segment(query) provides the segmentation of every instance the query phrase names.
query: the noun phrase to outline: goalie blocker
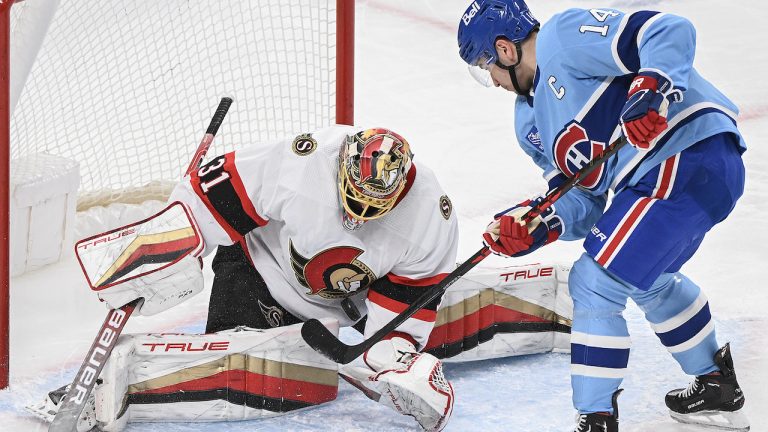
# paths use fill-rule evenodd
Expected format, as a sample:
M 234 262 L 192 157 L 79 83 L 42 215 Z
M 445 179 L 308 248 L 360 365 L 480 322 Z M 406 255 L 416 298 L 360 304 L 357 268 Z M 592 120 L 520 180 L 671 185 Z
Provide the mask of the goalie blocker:
M 199 229 L 186 206 L 178 201 L 148 219 L 82 240 L 76 244 L 76 255 L 91 289 L 112 309 L 117 309 L 139 298 L 144 299 L 134 312 L 143 315 L 153 315 L 177 305 L 202 291 L 203 287 L 202 263 L 198 257 L 204 246 Z

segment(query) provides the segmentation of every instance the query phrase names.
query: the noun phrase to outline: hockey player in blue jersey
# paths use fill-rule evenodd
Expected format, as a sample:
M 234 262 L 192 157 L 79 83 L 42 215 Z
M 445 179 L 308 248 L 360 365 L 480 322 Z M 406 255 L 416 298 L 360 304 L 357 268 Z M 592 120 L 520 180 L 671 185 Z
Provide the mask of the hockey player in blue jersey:
M 516 93 L 515 128 L 520 146 L 542 170 L 551 190 L 603 151 L 606 146 L 623 136 L 630 142 L 545 213 L 526 226 L 516 222 L 532 202 L 525 201 L 496 215 L 483 237 L 494 252 L 508 256 L 522 256 L 552 241 L 584 239 L 584 253 L 571 270 L 569 287 L 574 303 L 571 363 L 573 402 L 580 415 L 576 431 L 618 431 L 618 389 L 626 372 L 631 342 L 622 313 L 629 297 L 642 309 L 656 335 L 686 373 L 695 377 L 688 388 L 669 391 L 664 401 L 677 421 L 743 431 L 750 429 L 741 409 L 745 401 L 735 375 L 729 344 L 719 347 L 705 294 L 679 270 L 694 254 L 708 231 L 728 216 L 744 189 L 744 168 L 741 157 L 746 147 L 736 125 L 737 107 L 692 67 L 696 43 L 694 26 L 682 17 L 645 10 L 629 14 L 611 9 L 570 9 L 556 15 L 541 27 L 522 0 L 478 0 L 471 3 L 459 22 L 458 41 L 461 56 L 477 79 Z M 609 190 L 615 194 L 606 208 Z

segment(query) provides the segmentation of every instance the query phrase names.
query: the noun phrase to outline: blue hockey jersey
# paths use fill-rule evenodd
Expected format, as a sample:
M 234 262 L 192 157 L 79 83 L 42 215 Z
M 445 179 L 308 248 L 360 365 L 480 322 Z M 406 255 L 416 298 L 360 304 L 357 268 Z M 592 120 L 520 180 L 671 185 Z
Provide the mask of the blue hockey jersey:
M 553 17 L 540 30 L 536 44 L 537 69 L 531 96 L 517 98 L 515 110 L 516 133 L 521 147 L 544 171 L 544 177 L 552 183 L 572 175 L 620 136 L 619 115 L 626 101 L 630 82 L 640 70 L 653 70 L 669 77 L 675 88 L 683 91 L 683 102 L 670 104 L 668 115 L 669 128 L 660 135 L 658 143 L 651 152 L 641 152 L 628 145 L 603 166 L 597 169 L 581 183 L 580 188 L 566 194 L 555 206 L 565 225 L 564 239 L 583 238 L 604 209 L 608 190 L 618 191 L 627 186 L 632 186 L 646 173 L 669 157 L 706 138 L 721 133 L 735 133 L 743 152 L 747 148 L 736 127 L 737 107 L 694 69 L 695 29 L 690 22 L 679 16 L 649 11 L 627 14 L 611 9 L 570 9 Z

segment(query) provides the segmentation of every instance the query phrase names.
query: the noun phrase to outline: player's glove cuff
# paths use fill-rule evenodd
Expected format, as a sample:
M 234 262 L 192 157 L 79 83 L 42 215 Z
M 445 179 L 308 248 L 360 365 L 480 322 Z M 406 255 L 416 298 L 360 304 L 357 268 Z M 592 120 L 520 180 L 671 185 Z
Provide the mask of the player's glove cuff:
M 495 215 L 495 219 L 487 228 L 483 236 L 483 243 L 494 253 L 500 255 L 514 257 L 524 256 L 545 245 L 557 240 L 564 231 L 564 225 L 561 217 L 557 215 L 554 206 L 550 206 L 526 224 L 521 224 L 521 219 L 527 212 L 541 201 L 544 197 L 539 197 L 533 200 L 528 200 Z
M 682 102 L 683 98 L 683 93 L 681 89 L 675 87 L 671 78 L 661 71 L 654 69 L 641 69 L 638 74 L 632 82 L 628 94 L 628 99 L 637 92 L 643 90 L 649 90 L 653 92 L 657 92 L 664 96 L 670 103 Z

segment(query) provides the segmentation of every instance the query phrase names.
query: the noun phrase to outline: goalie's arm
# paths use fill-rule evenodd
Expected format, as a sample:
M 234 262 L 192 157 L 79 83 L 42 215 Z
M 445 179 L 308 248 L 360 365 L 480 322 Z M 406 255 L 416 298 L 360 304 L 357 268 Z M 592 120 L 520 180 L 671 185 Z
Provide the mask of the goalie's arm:
M 217 157 L 193 172 L 180 183 L 171 194 L 170 201 L 179 201 L 187 205 L 198 224 L 205 244 L 205 249 L 202 254 L 206 255 L 220 245 L 229 245 L 239 241 L 249 232 L 268 223 L 268 219 L 260 208 L 260 203 L 252 197 L 258 196 L 261 188 L 258 184 L 251 184 L 253 179 L 243 179 L 235 161 L 236 153 L 232 152 Z M 251 188 L 245 187 L 246 182 Z
M 364 335 L 368 338 L 411 304 L 427 289 L 434 287 L 433 283 L 425 283 L 420 286 L 406 285 L 395 281 L 399 279 L 390 274 L 375 281 L 369 288 L 366 304 L 368 315 Z M 396 336 L 406 339 L 416 347 L 424 348 L 435 322 L 440 298 L 427 305 L 398 327 L 387 339 Z M 442 280 L 443 274 L 434 278 Z
M 458 245 L 458 224 L 455 214 L 450 213 L 447 219 L 437 211 L 432 211 L 432 218 L 423 217 L 414 222 L 414 233 L 406 237 L 412 240 L 412 247 L 400 263 L 396 265 L 385 275 L 374 282 L 369 288 L 366 302 L 368 317 L 364 334 L 368 338 L 417 301 L 423 293 L 430 290 L 439 283 L 455 268 Z M 419 349 L 425 347 L 434 326 L 441 297 L 427 304 L 397 328 L 390 336 L 397 335 L 406 339 Z

